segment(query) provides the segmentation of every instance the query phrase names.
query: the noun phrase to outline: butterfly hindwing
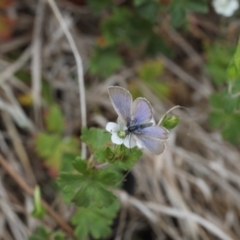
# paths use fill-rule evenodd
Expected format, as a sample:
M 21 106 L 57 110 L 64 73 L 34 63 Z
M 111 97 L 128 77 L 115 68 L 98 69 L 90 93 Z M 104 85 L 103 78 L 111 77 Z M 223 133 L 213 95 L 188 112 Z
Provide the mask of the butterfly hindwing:
M 167 140 L 168 136 L 168 131 L 165 129 L 159 126 L 149 126 L 151 127 L 144 128 L 139 130 L 137 135 L 136 133 L 135 136 L 138 142 L 144 147 L 155 154 L 160 154 L 164 151 L 165 147 L 165 143 L 163 141 Z

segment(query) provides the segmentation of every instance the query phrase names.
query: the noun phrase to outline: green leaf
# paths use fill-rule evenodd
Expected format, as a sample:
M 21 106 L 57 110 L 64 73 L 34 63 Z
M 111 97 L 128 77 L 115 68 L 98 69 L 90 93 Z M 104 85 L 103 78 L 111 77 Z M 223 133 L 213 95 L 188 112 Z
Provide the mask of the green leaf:
M 138 46 L 143 43 L 148 41 L 149 36 L 153 34 L 153 30 L 152 23 L 147 20 L 142 18 L 126 8 L 120 7 L 122 8 L 116 8 L 110 16 L 103 21 L 101 26 L 103 34 L 107 41 L 108 45 L 113 47 L 118 44 L 122 44 L 126 45 L 130 47 L 134 47 Z
M 78 144 L 77 139 L 71 138 L 66 138 L 62 139 L 59 135 L 53 135 L 45 133 L 41 133 L 37 135 L 36 142 L 36 148 L 38 155 L 44 159 L 46 164 L 51 168 L 53 168 L 57 173 L 61 169 L 64 156 L 65 153 L 72 153 L 76 154 L 78 151 Z
M 177 2 L 179 1 L 172 1 L 172 3 L 170 7 L 169 11 L 171 18 L 171 20 L 173 27 L 178 28 L 182 27 L 186 21 L 186 10 L 185 6 L 183 6 L 179 3 L 178 5 Z
M 226 91 L 223 91 L 223 92 L 212 94 L 210 98 L 211 110 L 209 117 L 210 125 L 214 128 L 220 129 L 224 138 L 229 141 L 235 144 L 239 143 L 240 137 L 240 130 L 239 125 L 240 119 L 240 115 L 238 112 L 238 110 L 240 106 L 240 98 L 238 97 L 233 98 L 233 97 L 229 95 Z
M 41 226 L 36 229 L 36 232 L 29 237 L 28 240 L 48 240 L 52 239 L 57 240 L 62 240 L 66 239 L 66 237 L 64 233 L 60 232 L 54 232 L 46 230 L 45 228 Z
M 234 98 L 229 95 L 228 94 L 226 91 L 222 91 L 224 92 L 216 93 L 212 94 L 210 97 L 210 103 L 212 107 L 212 108 L 217 109 L 220 111 L 223 111 L 227 113 L 231 113 L 235 110 L 239 109 L 240 105 L 240 98 Z
M 81 139 L 93 150 L 95 151 L 99 149 L 103 149 L 105 146 L 110 140 L 110 134 L 105 132 L 104 130 L 95 128 L 89 128 L 91 129 L 84 128 L 82 131 Z
M 106 186 L 115 186 L 119 183 L 122 178 L 122 172 L 121 172 L 113 165 L 111 165 L 107 167 L 108 168 L 98 170 L 96 176 L 96 180 L 100 182 L 102 184 Z
M 75 169 L 79 172 L 78 174 L 74 173 L 61 173 L 59 178 L 57 182 L 61 189 L 62 190 L 64 199 L 68 202 L 73 201 L 79 206 L 83 206 L 86 207 L 93 204 L 96 206 L 106 206 L 110 204 L 115 200 L 115 196 L 109 191 L 104 186 L 113 186 L 120 181 L 121 175 L 118 171 L 114 171 L 112 168 L 106 169 L 96 170 L 92 168 L 87 168 L 87 163 L 79 158 L 77 158 L 73 163 Z
M 39 156 L 44 158 L 51 157 L 53 154 L 53 150 L 56 149 L 59 144 L 61 144 L 61 138 L 57 135 L 52 135 L 45 133 L 41 133 L 37 135 L 36 144 L 36 149 Z
M 240 77 L 240 39 L 239 39 L 236 51 L 228 66 L 227 71 L 227 73 L 229 80 L 235 80 Z
M 161 8 L 161 7 L 160 3 L 153 1 L 155 2 L 151 2 L 149 1 L 147 2 L 142 4 L 137 7 L 136 10 L 139 15 L 145 19 L 151 22 L 155 22 L 157 19 L 158 13 L 160 12 Z
M 40 189 L 37 185 L 37 187 L 35 187 L 34 192 L 34 210 L 32 212 L 32 216 L 34 216 L 36 218 L 42 219 L 46 214 L 46 212 L 41 203 L 41 194 Z
M 115 202 L 107 207 L 103 208 L 99 208 L 92 206 L 88 208 L 79 208 L 77 212 L 73 217 L 72 219 L 72 223 L 76 226 L 75 230 L 75 234 L 78 239 L 83 239 L 90 235 L 94 238 L 97 239 L 106 237 L 111 233 L 111 229 L 110 227 L 114 218 L 119 210 L 119 205 L 117 201 L 115 201 Z
M 58 184 L 62 191 L 64 200 L 68 203 L 73 199 L 82 181 L 84 181 L 84 177 L 82 175 L 78 174 L 68 173 L 64 173 L 62 172 L 59 177 L 57 181 Z
M 134 6 L 138 7 L 139 6 L 144 4 L 148 2 L 150 0 L 134 0 L 134 3 L 133 1 Z
M 114 159 L 114 154 L 112 150 L 110 150 L 112 149 L 108 147 L 104 149 L 99 149 L 95 151 L 95 154 L 94 154 L 97 159 L 99 163 L 110 162 Z
M 179 118 L 175 116 L 170 116 L 164 115 L 161 125 L 165 128 L 169 130 L 175 128 L 180 122 L 180 118 Z
M 110 205 L 116 200 L 116 196 L 114 195 L 109 191 L 100 183 L 96 181 L 88 179 L 85 179 L 82 183 L 80 188 L 77 192 L 73 200 L 77 206 L 87 207 L 91 205 L 95 205 L 96 206 L 101 207 L 105 206 L 106 207 Z
M 206 47 L 206 51 L 207 63 L 206 68 L 212 77 L 213 82 L 217 85 L 219 85 L 225 82 L 227 82 L 227 76 L 226 69 L 229 64 L 229 60 L 233 54 L 234 50 L 233 46 L 229 45 L 224 45 L 219 43 L 215 43 Z M 231 71 L 230 68 L 229 71 Z
M 93 74 L 97 74 L 101 76 L 102 77 L 107 77 L 114 73 L 117 70 L 123 65 L 123 61 L 120 55 L 118 53 L 117 55 L 116 49 L 104 48 L 95 48 L 95 49 L 92 56 L 91 55 L 90 66 L 89 71 Z
M 35 233 L 29 237 L 29 240 L 48 240 L 50 238 L 51 234 L 49 231 L 48 231 L 43 227 L 38 227 Z
M 46 125 L 47 129 L 49 132 L 62 133 L 62 132 L 64 129 L 64 119 L 62 113 L 60 109 L 57 105 L 55 105 L 51 107 L 48 113 L 45 118 L 46 121 Z
M 95 14 L 100 14 L 103 10 L 107 10 L 106 9 L 114 6 L 114 4 L 112 0 L 103 0 L 99 1 L 93 0 L 87 0 L 87 2 L 88 4 Z
M 78 157 L 74 159 L 72 163 L 74 168 L 75 169 L 79 172 L 83 174 L 89 173 L 88 172 L 87 165 L 87 161 L 85 160 L 83 160 L 79 157 Z
M 142 152 L 136 147 L 132 149 L 129 149 L 124 146 L 121 146 L 121 151 L 117 154 L 115 155 L 115 159 L 116 159 L 114 163 L 115 166 L 120 168 L 124 170 L 128 170 L 132 168 L 137 161 L 139 160 L 142 155 Z
M 188 1 L 187 6 L 188 10 L 190 10 L 202 13 L 207 13 L 208 11 L 208 6 L 207 1 L 203 0 L 205 1 L 202 0 L 202 1 L 197 0 L 199 1 L 190 1 L 192 0 Z

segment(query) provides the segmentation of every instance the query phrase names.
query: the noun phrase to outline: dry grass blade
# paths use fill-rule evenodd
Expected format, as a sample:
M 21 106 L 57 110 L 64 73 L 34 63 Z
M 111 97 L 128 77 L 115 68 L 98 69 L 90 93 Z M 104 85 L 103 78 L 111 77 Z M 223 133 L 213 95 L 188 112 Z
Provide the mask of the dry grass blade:
M 66 22 L 62 16 L 54 0 L 47 0 L 52 9 L 62 28 L 71 48 L 76 61 L 78 77 L 79 89 L 80 98 L 81 114 L 81 120 L 82 128 L 86 127 L 87 124 L 86 119 L 86 109 L 85 90 L 85 86 L 84 82 L 83 71 L 82 60 L 77 48 L 74 40 L 67 26 Z M 82 143 L 82 150 L 81 155 L 82 153 L 82 158 L 85 159 L 86 157 L 86 147 L 85 143 Z

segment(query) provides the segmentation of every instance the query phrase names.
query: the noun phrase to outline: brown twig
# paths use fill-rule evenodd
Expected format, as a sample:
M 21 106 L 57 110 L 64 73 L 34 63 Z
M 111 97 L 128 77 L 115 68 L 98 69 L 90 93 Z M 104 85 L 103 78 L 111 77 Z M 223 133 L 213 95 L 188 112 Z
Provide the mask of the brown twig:
M 5 170 L 14 180 L 19 186 L 22 190 L 23 190 L 28 194 L 32 196 L 33 196 L 34 190 L 34 189 L 29 186 L 24 180 L 11 166 L 4 158 L 0 153 L 0 163 Z M 42 204 L 47 211 L 48 213 L 57 223 L 64 231 L 74 238 L 74 232 L 71 226 L 66 223 L 62 217 L 57 214 L 44 200 L 42 200 Z

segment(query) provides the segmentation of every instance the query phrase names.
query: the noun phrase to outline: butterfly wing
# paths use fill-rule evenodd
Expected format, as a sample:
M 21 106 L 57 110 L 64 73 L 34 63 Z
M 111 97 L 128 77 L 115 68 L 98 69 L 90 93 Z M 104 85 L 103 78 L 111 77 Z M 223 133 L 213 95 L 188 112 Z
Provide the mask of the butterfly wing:
M 131 119 L 132 124 L 137 125 L 149 122 L 149 121 L 153 120 L 153 111 L 151 106 L 149 102 L 149 101 L 144 98 L 138 98 L 133 102 L 131 110 Z
M 132 97 L 130 93 L 125 89 L 121 87 L 117 86 L 112 86 L 108 88 L 108 91 L 111 102 L 115 110 L 122 121 L 126 124 L 130 121 L 131 115 Z
M 134 134 L 134 135 L 139 143 L 150 151 L 157 155 L 162 153 L 164 150 L 165 149 L 165 145 L 164 141 L 166 141 L 168 137 L 168 131 L 165 129 L 159 126 L 152 126 L 142 129 L 140 129 L 138 134 Z

